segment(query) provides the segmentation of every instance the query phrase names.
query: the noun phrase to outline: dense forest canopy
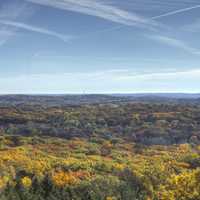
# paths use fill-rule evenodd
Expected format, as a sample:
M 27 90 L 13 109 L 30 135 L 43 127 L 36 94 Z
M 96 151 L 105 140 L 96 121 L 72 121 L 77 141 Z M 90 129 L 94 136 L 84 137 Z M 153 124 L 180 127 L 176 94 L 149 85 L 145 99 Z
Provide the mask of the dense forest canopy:
M 0 200 L 87 200 L 189 200 L 200 200 L 200 186 L 199 182 L 200 172 L 200 106 L 198 99 L 150 98 L 144 99 L 139 102 L 138 97 L 116 97 L 92 95 L 80 97 L 81 96 L 60 97 L 4 96 L 0 98 Z

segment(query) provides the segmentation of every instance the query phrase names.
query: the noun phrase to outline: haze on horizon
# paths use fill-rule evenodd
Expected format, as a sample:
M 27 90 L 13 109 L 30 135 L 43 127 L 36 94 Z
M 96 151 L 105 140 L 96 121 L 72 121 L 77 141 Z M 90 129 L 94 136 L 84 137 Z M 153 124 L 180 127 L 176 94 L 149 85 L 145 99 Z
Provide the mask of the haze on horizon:
M 199 0 L 118 0 L 81 0 L 77 1 L 67 0 L 7 0 L 0 2 L 0 94 L 27 94 L 90 93 L 170 93 L 200 93 L 200 44 L 199 40 L 200 26 L 200 7 Z

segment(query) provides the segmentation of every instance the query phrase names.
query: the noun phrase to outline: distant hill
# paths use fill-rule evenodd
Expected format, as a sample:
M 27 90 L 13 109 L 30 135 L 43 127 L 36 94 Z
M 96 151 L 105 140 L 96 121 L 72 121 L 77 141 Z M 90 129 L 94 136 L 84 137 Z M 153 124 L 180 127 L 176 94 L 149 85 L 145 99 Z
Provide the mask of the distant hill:
M 53 106 L 65 106 L 70 105 L 93 104 L 101 104 L 125 102 L 143 102 L 168 103 L 199 103 L 200 101 L 200 94 L 195 94 L 173 93 L 144 93 L 142 94 L 108 94 L 106 95 L 102 94 L 70 95 L 0 95 L 0 106 L 7 106 L 14 105 L 12 106 L 23 105 L 32 105 Z
M 1 95 L 0 98 L 0 105 L 24 105 L 22 104 L 29 105 L 35 105 L 54 106 L 60 106 L 71 105 L 90 104 L 111 103 L 122 101 L 126 101 L 130 98 L 126 97 L 121 97 L 106 95 L 97 95 L 93 94 L 95 95 Z
M 157 98 L 155 97 L 164 98 L 183 99 L 196 99 L 200 98 L 200 93 L 191 94 L 189 93 L 138 93 L 134 94 L 113 94 L 114 96 L 121 97 L 125 97 L 142 98 Z

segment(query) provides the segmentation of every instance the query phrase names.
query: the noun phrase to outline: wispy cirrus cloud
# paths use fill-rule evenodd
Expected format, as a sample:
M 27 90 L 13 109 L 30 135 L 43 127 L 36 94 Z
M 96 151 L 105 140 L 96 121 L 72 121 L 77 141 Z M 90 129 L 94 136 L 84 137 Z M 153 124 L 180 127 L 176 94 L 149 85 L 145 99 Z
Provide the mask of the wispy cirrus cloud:
M 35 10 L 26 3 L 18 3 L 14 2 L 14 3 L 9 2 L 5 2 L 0 9 L 0 46 L 4 45 L 7 41 L 17 34 L 18 30 L 23 30 L 32 32 L 42 34 L 49 36 L 54 37 L 65 42 L 66 42 L 72 39 L 72 36 L 63 34 L 41 27 L 36 26 L 29 24 L 24 23 L 17 20 L 19 18 L 20 20 L 25 19 L 26 19 L 33 14 Z
M 191 70 L 186 70 L 180 71 L 182 70 L 166 71 L 161 71 L 145 73 L 142 73 L 136 74 L 128 72 L 130 73 L 126 75 L 119 76 L 119 80 L 152 80 L 160 79 L 163 80 L 171 78 L 177 78 L 181 76 L 185 76 L 183 77 L 190 76 L 192 78 L 200 78 L 200 70 L 198 69 L 189 69 Z
M 72 36 L 70 36 L 58 33 L 44 28 L 38 27 L 31 25 L 26 24 L 21 22 L 12 21 L 8 20 L 1 20 L 0 18 L 0 24 L 3 24 L 4 25 L 13 27 L 19 29 L 27 30 L 27 31 L 39 33 L 54 37 L 55 37 L 65 42 L 70 41 L 68 40 L 72 39 Z
M 1 93 L 36 93 L 34 94 L 43 93 L 41 94 L 50 93 L 80 93 L 84 92 L 91 93 L 108 93 L 131 92 L 129 93 L 138 92 L 163 92 L 161 91 L 170 92 L 195 92 L 199 91 L 200 82 L 199 84 L 200 73 L 200 69 L 194 69 L 171 71 L 166 72 L 164 71 L 157 71 L 145 73 L 138 73 L 131 69 L 112 69 L 110 70 L 95 71 L 85 72 L 70 72 L 66 73 L 42 74 L 21 74 L 17 76 L 1 77 L 0 80 L 0 89 Z M 21 87 L 17 87 L 15 82 L 20 83 Z M 192 84 L 196 83 L 195 86 Z M 5 87 L 7 89 L 5 92 Z M 26 84 L 22 83 L 26 82 Z
M 183 30 L 195 33 L 196 32 L 200 32 L 200 19 L 197 19 L 197 20 L 189 24 L 184 26 L 185 27 L 182 27 Z
M 20 16 L 23 16 L 26 12 L 26 4 L 7 3 L 6 3 L 2 5 L 0 9 L 0 19 L 7 19 L 11 20 L 15 19 Z M 8 27 L 4 25 L 0 25 L 0 46 L 1 46 L 5 43 L 14 35 L 15 35 L 16 29 L 15 27 Z
M 169 12 L 173 10 L 174 9 L 181 9 L 191 7 L 196 5 L 200 3 L 199 2 L 198 0 L 164 0 L 166 1 L 158 0 L 128 0 L 124 1 L 110 1 L 109 3 L 112 5 L 117 5 L 125 7 L 133 8 L 134 10 L 141 11 L 157 11 L 161 12 L 161 11 L 166 13 L 167 11 Z
M 174 38 L 161 35 L 146 35 L 146 37 L 152 40 L 157 41 L 163 44 L 174 47 L 181 49 L 191 54 L 196 55 L 200 55 L 200 50 L 197 49 L 192 47 L 181 40 Z
M 172 16 L 177 14 L 187 12 L 194 9 L 200 8 L 200 5 L 196 5 L 196 6 L 189 7 L 182 9 L 180 9 L 169 12 L 156 16 L 152 17 L 152 19 L 155 19 L 153 20 L 163 18 L 168 16 Z
M 10 30 L 4 27 L 5 28 L 0 28 L 0 46 L 2 46 L 10 37 L 14 35 L 14 34 L 13 30 Z
M 106 4 L 102 1 L 94 0 L 75 0 L 77 1 L 71 0 L 26 0 L 26 1 L 41 5 L 46 6 L 52 7 L 60 9 L 79 13 L 97 17 L 110 21 L 118 23 L 125 25 L 142 27 L 151 28 L 158 26 L 158 23 L 150 19 L 148 19 L 135 13 L 126 11 L 115 6 L 110 5 Z
M 0 19 L 15 19 L 20 16 L 20 17 L 24 17 L 30 15 L 28 14 L 32 13 L 32 9 L 28 9 L 28 7 L 26 3 L 19 3 L 21 4 L 14 2 L 16 1 L 12 2 L 6 1 L 2 3 L 1 2 L 0 13 Z

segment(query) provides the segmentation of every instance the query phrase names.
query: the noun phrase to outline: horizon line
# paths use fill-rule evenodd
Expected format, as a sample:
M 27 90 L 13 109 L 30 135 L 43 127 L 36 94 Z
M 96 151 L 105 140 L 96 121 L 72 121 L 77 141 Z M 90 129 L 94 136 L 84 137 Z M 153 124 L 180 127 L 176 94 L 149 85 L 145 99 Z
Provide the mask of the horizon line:
M 36 96 L 42 95 L 46 96 L 51 95 L 121 95 L 119 94 L 126 95 L 134 94 L 133 95 L 141 94 L 139 95 L 146 94 L 150 95 L 157 94 L 175 94 L 194 95 L 200 95 L 200 92 L 104 92 L 106 93 L 100 92 L 82 92 L 74 92 L 70 93 L 0 93 L 0 96 L 4 96 L 17 95 L 21 96 L 25 95 Z

